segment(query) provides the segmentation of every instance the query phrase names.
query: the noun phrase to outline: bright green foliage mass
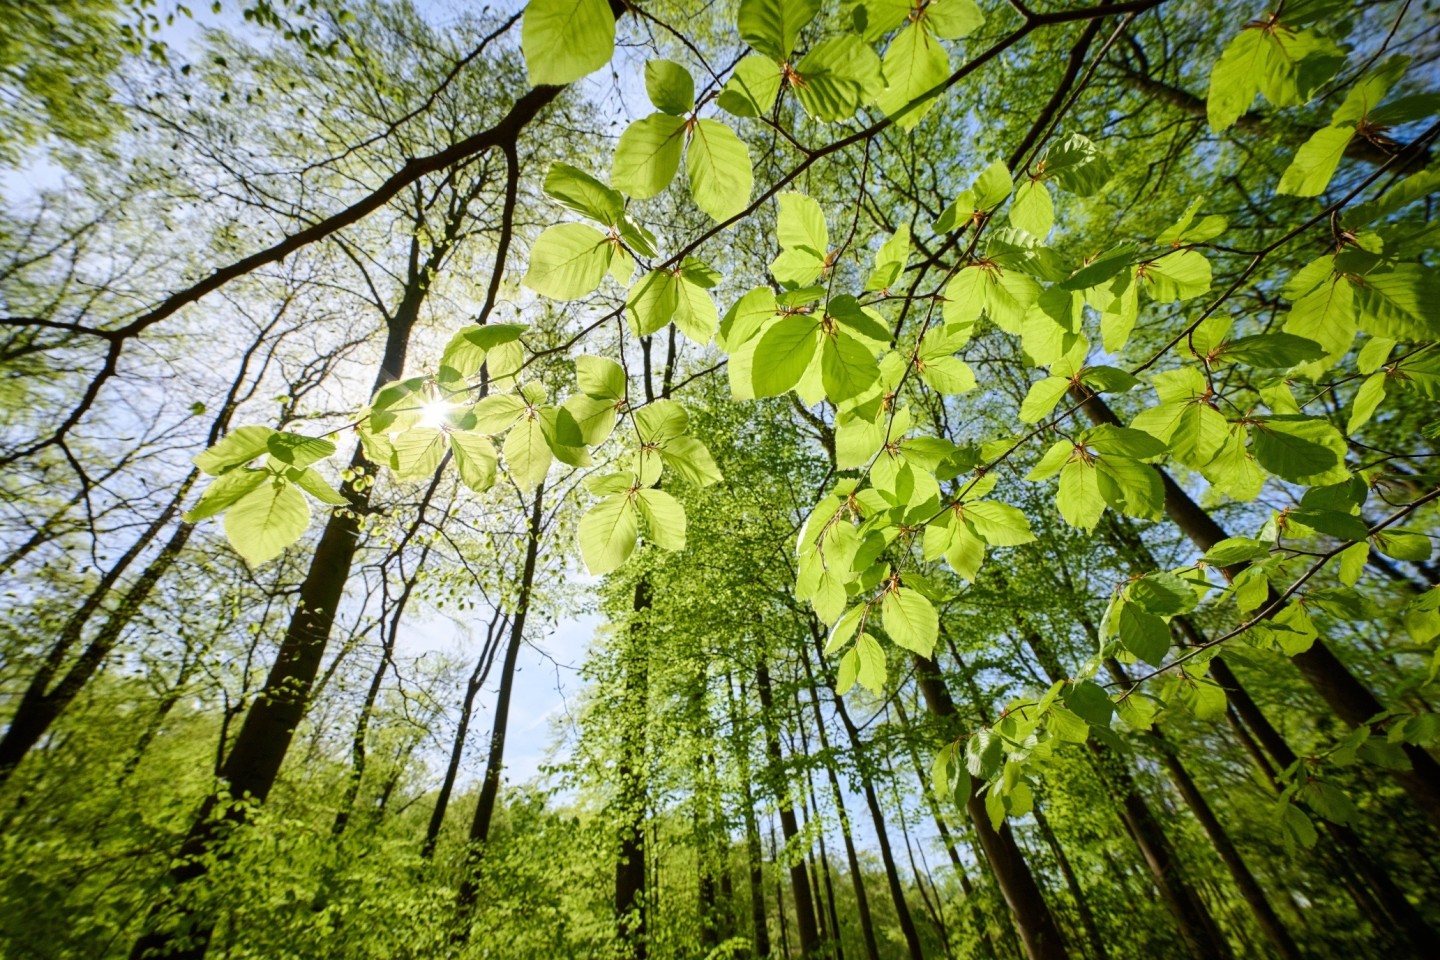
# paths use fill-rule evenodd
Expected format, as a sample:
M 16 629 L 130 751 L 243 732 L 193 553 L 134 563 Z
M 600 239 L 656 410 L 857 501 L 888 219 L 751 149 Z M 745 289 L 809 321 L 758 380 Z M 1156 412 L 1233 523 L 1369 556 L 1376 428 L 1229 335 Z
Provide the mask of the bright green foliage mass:
M 735 957 L 997 958 L 1427 956 L 1440 930 L 1434 843 L 1440 825 L 1440 486 L 1437 106 L 1428 4 L 1297 0 L 1278 4 L 753 0 L 714 5 L 553 0 L 443 14 L 398 0 L 200 10 L 215 31 L 139 47 L 159 26 L 147 7 L 63 4 L 0 13 L 0 161 L 21 166 L 43 144 L 59 182 L 0 210 L 0 563 L 12 605 L 0 642 L 0 954 L 43 957 Z

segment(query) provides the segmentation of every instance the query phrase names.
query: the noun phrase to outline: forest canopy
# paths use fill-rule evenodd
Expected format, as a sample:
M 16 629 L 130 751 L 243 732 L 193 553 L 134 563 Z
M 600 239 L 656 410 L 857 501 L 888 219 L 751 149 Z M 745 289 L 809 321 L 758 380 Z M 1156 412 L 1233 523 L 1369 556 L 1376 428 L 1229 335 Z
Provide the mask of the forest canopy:
M 64 0 L 0 6 L 0 644 L 0 956 L 20 958 L 995 958 L 1425 958 L 1440 946 L 1440 512 L 1440 280 L 1436 280 L 1440 24 L 1433 0 L 635 0 L 531 0 L 491 6 L 430 0 Z

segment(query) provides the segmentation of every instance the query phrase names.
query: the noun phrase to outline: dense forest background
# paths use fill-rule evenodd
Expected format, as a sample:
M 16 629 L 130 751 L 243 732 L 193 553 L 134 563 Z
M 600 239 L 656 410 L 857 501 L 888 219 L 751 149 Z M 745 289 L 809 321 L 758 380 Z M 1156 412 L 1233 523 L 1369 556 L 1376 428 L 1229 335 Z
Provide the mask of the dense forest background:
M 1432 957 L 1440 947 L 1440 574 L 1436 560 L 1440 286 L 1434 275 L 1439 22 L 1433 1 L 967 0 L 541 0 L 493 6 L 437 0 L 57 0 L 0 4 L 0 934 L 3 958 L 879 958 Z

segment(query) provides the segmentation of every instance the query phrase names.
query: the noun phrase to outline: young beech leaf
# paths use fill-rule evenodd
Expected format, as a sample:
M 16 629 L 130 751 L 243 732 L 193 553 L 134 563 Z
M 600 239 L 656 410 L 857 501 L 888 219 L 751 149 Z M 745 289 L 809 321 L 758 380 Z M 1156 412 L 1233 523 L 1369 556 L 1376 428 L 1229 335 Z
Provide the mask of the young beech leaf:
M 225 510 L 224 526 L 228 540 L 252 568 L 274 558 L 303 535 L 309 524 L 310 512 L 308 501 L 294 485 L 278 480 L 273 480 L 258 487 Z
M 886 659 L 884 650 L 878 641 L 867 632 L 860 635 L 856 642 L 855 651 L 858 657 L 857 681 L 877 697 L 883 695 L 886 678 Z
M 579 543 L 583 559 L 592 574 L 603 575 L 616 569 L 624 563 L 634 549 L 638 534 L 638 514 L 628 492 L 621 491 L 607 496 L 589 510 L 581 519 L 579 526 Z
M 615 19 L 607 0 L 530 0 L 525 6 L 522 24 L 521 45 L 532 85 L 564 85 L 579 79 L 605 65 L 614 53 Z
M 645 63 L 644 74 L 647 93 L 652 103 L 659 111 L 680 117 L 694 108 L 695 95 L 693 78 L 682 65 L 668 60 L 652 60 Z
M 906 587 L 900 587 L 886 592 L 882 601 L 882 623 L 890 638 L 898 645 L 928 658 L 932 655 L 938 634 L 938 617 L 932 604 L 916 590 Z

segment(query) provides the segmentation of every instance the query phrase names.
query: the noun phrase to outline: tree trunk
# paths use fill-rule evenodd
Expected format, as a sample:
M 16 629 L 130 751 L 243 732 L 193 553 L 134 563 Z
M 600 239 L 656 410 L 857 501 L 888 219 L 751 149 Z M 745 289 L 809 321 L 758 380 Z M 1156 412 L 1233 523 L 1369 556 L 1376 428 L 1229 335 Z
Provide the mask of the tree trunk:
M 800 833 L 794 808 L 785 785 L 784 762 L 781 751 L 770 675 L 765 661 L 762 656 L 757 662 L 755 673 L 765 730 L 765 737 L 770 776 L 779 808 L 782 834 L 789 857 L 793 857 Z M 821 945 L 817 919 L 804 857 L 795 857 L 789 868 L 801 955 L 808 958 L 817 955 Z
M 1100 741 L 1091 738 L 1086 741 L 1096 773 L 1118 803 L 1118 813 L 1139 849 L 1190 953 L 1197 960 L 1233 957 L 1232 949 L 1199 893 L 1189 881 L 1170 841 L 1121 757 Z M 1017 613 L 1016 619 L 1028 645 L 1051 683 L 1062 682 L 1068 676 L 1047 640 Z
M 1158 725 L 1142 735 L 1153 744 L 1172 781 L 1204 830 L 1213 847 L 1222 860 L 1260 928 L 1281 960 L 1299 960 L 1300 952 L 1288 930 L 1274 911 L 1265 893 L 1177 754 L 1175 747 Z M 1119 662 L 1110 657 L 1106 662 L 1110 672 L 1119 682 L 1128 683 L 1130 678 Z
M 620 846 L 615 875 L 615 910 L 620 940 L 632 960 L 645 960 L 647 952 L 644 891 L 646 871 L 645 830 L 646 814 L 646 728 L 648 712 L 648 616 L 651 605 L 649 582 L 642 576 L 636 583 L 632 605 L 633 617 L 625 648 L 625 687 L 618 776 L 619 788 Z
M 1320 637 L 1309 649 L 1289 658 L 1341 720 L 1353 727 L 1368 724 L 1371 718 L 1383 712 L 1384 707 L 1372 692 L 1350 671 Z M 1224 529 L 1185 492 L 1165 470 L 1157 468 L 1163 482 L 1165 511 L 1189 539 L 1203 552 L 1229 536 Z M 1405 743 L 1402 748 L 1411 762 L 1411 769 L 1390 771 L 1419 809 L 1435 826 L 1440 826 L 1440 764 L 1426 749 Z M 1120 425 L 1117 416 L 1097 395 L 1072 391 L 1094 423 Z M 1225 575 L 1232 578 L 1248 565 L 1241 563 L 1224 568 Z M 1278 597 L 1272 588 L 1269 603 Z
M 421 851 L 422 858 L 429 860 L 433 858 L 458 773 L 473 712 L 474 702 L 488 675 L 495 651 L 495 641 L 508 624 L 510 618 L 497 608 L 487 631 L 486 642 L 468 679 L 456 731 L 439 793 L 430 817 Z
M 983 784 L 976 778 L 965 803 L 994 875 L 1015 920 L 1027 957 L 1031 960 L 1068 960 L 1069 954 L 1052 913 L 1016 841 L 1008 823 L 1003 823 L 998 831 L 992 828 L 981 791 Z M 935 661 L 912 654 L 917 682 L 930 712 L 947 724 L 953 724 L 959 713 Z
M 350 509 L 330 514 L 298 594 L 297 605 L 263 687 L 247 713 L 220 773 L 223 788 L 207 796 L 180 847 L 170 872 L 172 887 L 195 880 L 207 874 L 206 855 L 229 830 L 247 821 L 247 804 L 266 801 L 303 714 L 333 627 L 357 547 L 360 517 L 368 508 L 369 492 L 347 487 Z M 180 930 L 157 929 L 169 905 L 164 897 L 152 907 L 143 932 L 132 947 L 131 960 L 162 956 L 183 960 L 199 960 L 206 954 L 214 922 L 180 910 Z M 383 357 L 373 389 L 397 378 L 403 368 L 410 333 L 417 318 L 424 287 L 412 285 L 388 326 Z M 358 444 L 349 465 L 374 471 Z M 184 946 L 176 944 L 177 933 L 185 937 Z
M 470 922 L 469 911 L 473 908 L 478 891 L 478 870 L 489 835 L 500 788 L 508 726 L 508 713 L 513 690 L 516 663 L 524 635 L 543 530 L 543 505 L 544 485 L 542 481 L 534 492 L 520 584 L 500 677 L 487 762 L 480 794 L 469 832 L 463 877 L 457 897 L 457 907 L 461 912 L 460 941 L 467 939 Z
M 984 933 L 994 956 L 998 957 L 1003 955 L 1000 945 L 981 905 L 976 898 L 977 893 L 964 867 L 956 841 L 942 813 L 940 799 L 935 796 L 914 743 L 907 736 L 906 749 L 917 778 L 917 782 L 926 801 L 938 834 L 959 879 L 961 887 L 978 929 Z M 914 729 L 901 698 L 896 697 L 892 704 L 901 723 L 907 730 Z
M 868 895 L 865 885 L 836 768 L 836 762 L 832 761 L 824 764 L 831 787 L 832 797 L 835 804 L 856 900 L 856 917 L 861 929 L 867 960 L 879 960 L 879 950 L 874 931 Z M 810 691 L 809 701 L 816 724 L 822 750 L 825 756 L 831 756 L 826 727 L 819 706 L 818 691 L 807 650 L 801 659 Z
M 886 874 L 887 884 L 911 960 L 923 960 L 924 952 L 914 920 L 899 876 L 886 825 L 886 820 L 875 789 L 873 775 L 866 761 L 867 747 L 842 698 L 837 696 L 833 701 L 836 713 L 840 718 L 849 738 L 867 807 L 870 813 Z
M 1108 952 L 1088 900 L 1070 861 L 1038 803 L 1032 811 L 1043 840 L 1050 849 L 1055 858 L 1073 900 L 1087 937 L 1088 945 L 1096 960 L 1108 960 Z
M 768 957 L 771 951 L 763 882 L 763 859 L 762 840 L 755 811 L 756 806 L 753 794 L 749 752 L 750 738 L 746 729 L 742 729 L 730 675 L 726 674 L 727 701 L 733 736 L 737 746 L 736 752 L 746 834 L 746 847 L 754 953 L 758 957 Z

